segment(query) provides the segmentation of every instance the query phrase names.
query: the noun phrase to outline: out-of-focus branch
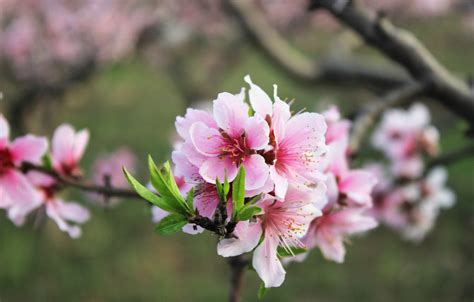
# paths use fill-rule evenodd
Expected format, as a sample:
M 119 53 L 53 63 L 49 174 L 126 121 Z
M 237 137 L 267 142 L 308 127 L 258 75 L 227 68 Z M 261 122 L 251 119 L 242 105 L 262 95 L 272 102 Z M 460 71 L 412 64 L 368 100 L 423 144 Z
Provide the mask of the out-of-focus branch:
M 426 91 L 426 95 L 439 101 L 456 114 L 469 122 L 474 128 L 474 93 L 469 89 L 468 85 L 450 73 L 412 33 L 396 27 L 380 14 L 370 11 L 354 0 L 311 0 L 311 8 L 316 9 L 320 8 L 328 11 L 341 22 L 345 24 L 356 32 L 369 44 L 406 69 L 416 81 L 428 81 L 432 84 Z
M 352 129 L 349 146 L 349 150 L 350 150 L 353 156 L 358 152 L 361 145 L 369 132 L 370 128 L 374 125 L 380 115 L 387 109 L 396 106 L 402 106 L 409 102 L 413 101 L 415 97 L 423 93 L 428 88 L 428 84 L 417 82 L 413 82 L 403 86 L 394 90 L 370 103 L 370 106 L 360 116 L 355 119 Z
M 452 151 L 441 155 L 436 158 L 435 158 L 428 162 L 427 167 L 427 171 L 430 169 L 439 165 L 447 165 L 455 163 L 463 160 L 470 157 L 474 157 L 474 145 L 469 145 L 457 150 Z
M 401 73 L 396 71 L 370 67 L 366 64 L 354 62 L 347 59 L 337 58 L 331 58 L 319 61 L 313 59 L 306 56 L 293 47 L 279 32 L 270 25 L 253 1 L 247 0 L 231 0 L 227 2 L 230 9 L 236 17 L 238 21 L 259 48 L 263 51 L 280 67 L 294 77 L 307 83 L 322 82 L 340 84 L 338 83 L 348 84 L 355 83 L 378 88 L 389 88 L 408 83 L 408 77 Z
M 26 128 L 25 122 L 27 113 L 34 107 L 36 102 L 43 96 L 52 97 L 60 96 L 66 92 L 72 85 L 85 80 L 91 76 L 96 69 L 96 64 L 94 60 L 90 60 L 88 59 L 71 70 L 69 74 L 64 76 L 61 81 L 49 84 L 39 83 L 28 83 L 22 86 L 26 87 L 21 91 L 11 101 L 11 106 L 8 108 L 12 127 L 19 132 L 25 132 Z
M 228 258 L 228 262 L 231 269 L 230 288 L 229 297 L 229 302 L 238 302 L 241 300 L 243 280 L 244 275 L 246 268 L 250 262 L 248 258 L 244 255 L 239 255 L 239 256 Z

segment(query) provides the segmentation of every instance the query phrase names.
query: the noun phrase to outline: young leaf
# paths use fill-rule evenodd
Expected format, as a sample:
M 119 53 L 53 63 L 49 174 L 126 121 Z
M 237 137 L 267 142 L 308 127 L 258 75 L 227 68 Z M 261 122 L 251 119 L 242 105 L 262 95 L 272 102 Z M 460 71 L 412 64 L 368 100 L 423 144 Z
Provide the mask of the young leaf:
M 153 186 L 157 191 L 160 195 L 163 200 L 178 213 L 185 214 L 187 213 L 192 214 L 193 210 L 190 208 L 188 206 L 181 194 L 171 171 L 171 167 L 167 161 L 159 171 L 150 155 L 148 161 L 150 173 L 150 179 Z
M 176 214 L 171 214 L 162 219 L 156 227 L 156 231 L 161 235 L 170 235 L 182 229 L 188 222 L 186 218 L 184 216 Z
M 227 176 L 226 171 L 224 175 L 223 192 L 225 197 L 227 198 L 227 196 L 230 190 L 230 186 Z
M 307 249 L 300 247 L 290 247 L 289 250 L 280 246 L 277 248 L 277 252 L 280 257 L 287 257 L 294 256 L 307 252 Z
M 45 154 L 42 158 L 42 163 L 45 168 L 50 169 L 52 168 L 52 159 L 50 154 Z
M 217 177 L 215 183 L 218 194 L 218 195 L 220 202 L 224 202 L 222 201 L 225 200 L 224 194 L 224 190 L 223 187 L 218 178 Z
M 238 219 L 239 221 L 243 221 L 250 220 L 253 216 L 258 214 L 262 211 L 261 208 L 253 206 L 254 207 L 244 207 L 238 215 Z
M 193 201 L 194 197 L 194 188 L 192 188 L 187 192 L 186 201 L 186 202 L 189 208 L 194 209 Z
M 123 168 L 123 171 L 125 176 L 129 183 L 137 193 L 140 196 L 144 199 L 165 211 L 173 213 L 176 211 L 166 203 L 158 196 L 152 192 L 150 191 L 133 177 L 126 169 L 127 168 Z
M 258 295 L 257 296 L 259 300 L 263 299 L 266 294 L 269 290 L 269 288 L 266 288 L 264 283 L 262 282 L 260 285 L 258 292 Z
M 244 205 L 245 193 L 245 170 L 243 166 L 243 164 L 240 168 L 238 173 L 233 183 L 232 190 L 232 194 L 233 218 L 234 222 L 237 218 L 241 210 Z

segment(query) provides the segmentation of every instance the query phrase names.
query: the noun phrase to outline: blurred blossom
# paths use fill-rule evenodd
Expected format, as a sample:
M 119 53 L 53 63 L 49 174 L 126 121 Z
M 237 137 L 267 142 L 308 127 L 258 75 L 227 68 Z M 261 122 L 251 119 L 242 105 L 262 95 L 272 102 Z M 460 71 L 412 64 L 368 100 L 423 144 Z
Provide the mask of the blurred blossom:
M 136 173 L 137 167 L 137 160 L 135 155 L 132 151 L 125 147 L 123 147 L 113 152 L 100 156 L 95 161 L 92 166 L 92 179 L 95 184 L 100 185 L 109 185 L 115 188 L 128 188 L 128 183 L 123 174 L 123 166 L 131 173 Z M 95 201 L 105 203 L 103 196 L 95 194 L 90 194 L 90 197 Z M 119 201 L 115 198 L 107 199 L 106 205 L 115 205 Z

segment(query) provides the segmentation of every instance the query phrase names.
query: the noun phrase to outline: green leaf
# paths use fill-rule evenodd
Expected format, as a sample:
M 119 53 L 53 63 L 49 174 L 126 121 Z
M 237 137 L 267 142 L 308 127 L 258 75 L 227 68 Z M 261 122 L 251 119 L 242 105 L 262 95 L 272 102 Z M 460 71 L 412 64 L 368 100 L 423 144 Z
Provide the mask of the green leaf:
M 223 187 L 218 178 L 216 178 L 215 183 L 218 194 L 218 195 L 220 202 L 224 202 L 222 201 L 225 200 L 224 195 L 224 191 Z
M 261 208 L 253 206 L 254 207 L 244 207 L 238 215 L 238 219 L 239 221 L 243 221 L 250 220 L 253 216 L 258 214 L 262 211 Z
M 257 296 L 259 300 L 263 299 L 265 295 L 266 295 L 269 290 L 269 288 L 266 288 L 264 283 L 262 282 L 260 285 Z
M 176 214 L 171 214 L 162 219 L 156 227 L 156 231 L 161 235 L 169 235 L 173 234 L 182 229 L 188 222 L 186 218 L 184 216 Z
M 126 169 L 127 168 L 123 168 L 123 171 L 126 178 L 130 184 L 137 193 L 140 196 L 144 199 L 153 204 L 157 206 L 163 210 L 169 212 L 174 212 L 174 209 L 172 208 L 166 203 L 158 196 L 154 193 L 149 190 L 134 178 Z
M 300 247 L 290 247 L 290 249 L 289 250 L 280 246 L 277 248 L 277 252 L 280 257 L 287 257 L 294 256 L 307 252 L 307 249 Z
M 186 201 L 187 205 L 192 209 L 194 209 L 193 201 L 194 197 L 194 188 L 192 188 L 187 192 Z
M 241 210 L 244 205 L 245 193 L 245 170 L 243 166 L 243 164 L 240 168 L 238 173 L 233 183 L 232 190 L 232 192 L 233 220 L 236 221 Z
M 224 179 L 223 190 L 224 195 L 226 198 L 227 200 L 227 196 L 230 190 L 230 185 L 225 171 Z
M 42 157 L 42 161 L 43 167 L 48 169 L 52 169 L 52 161 L 51 156 L 50 154 L 46 154 Z
M 162 199 L 172 208 L 173 208 L 173 212 L 184 214 L 192 214 L 193 209 L 189 208 L 188 205 L 182 196 L 177 185 L 168 162 L 164 164 L 161 170 L 159 171 L 150 155 L 148 161 L 150 173 L 150 179 L 153 186 L 157 191 Z

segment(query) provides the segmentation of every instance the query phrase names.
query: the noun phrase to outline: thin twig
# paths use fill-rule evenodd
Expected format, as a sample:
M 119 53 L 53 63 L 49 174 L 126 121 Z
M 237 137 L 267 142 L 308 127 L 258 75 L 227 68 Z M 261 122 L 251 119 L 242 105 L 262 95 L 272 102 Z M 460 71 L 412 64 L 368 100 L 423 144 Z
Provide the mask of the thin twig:
M 365 113 L 362 113 L 354 122 L 350 139 L 349 148 L 352 154 L 355 155 L 359 150 L 370 129 L 377 120 L 380 115 L 387 109 L 396 106 L 401 106 L 415 99 L 415 97 L 421 94 L 429 85 L 417 82 L 413 82 L 394 90 L 372 102 Z
M 352 84 L 356 83 L 377 88 L 390 88 L 405 84 L 409 81 L 407 76 L 397 71 L 371 67 L 366 64 L 345 58 L 335 58 L 331 57 L 321 60 L 316 60 L 305 55 L 292 46 L 276 29 L 271 26 L 255 3 L 249 0 L 232 0 L 226 2 L 239 23 L 255 44 L 260 49 L 280 67 L 290 75 L 303 82 L 310 83 L 319 82 L 339 84 Z
M 441 155 L 436 158 L 435 158 L 428 162 L 426 170 L 427 171 L 437 166 L 442 165 L 444 166 L 456 163 L 470 157 L 474 157 L 474 145 L 470 145 Z
M 231 269 L 230 288 L 229 295 L 229 302 L 238 302 L 241 300 L 243 281 L 245 272 L 247 267 L 249 263 L 249 259 L 244 255 L 239 255 L 239 256 L 228 258 L 228 262 Z
M 418 39 L 410 32 L 396 27 L 383 16 L 367 9 L 355 0 L 346 1 L 324 0 L 311 0 L 312 9 L 325 9 L 340 21 L 356 32 L 370 45 L 377 49 L 383 54 L 407 70 L 416 81 L 423 81 L 428 80 L 431 84 L 424 94 L 435 99 L 456 114 L 466 120 L 474 128 L 474 95 L 466 83 L 460 80 L 444 67 Z

